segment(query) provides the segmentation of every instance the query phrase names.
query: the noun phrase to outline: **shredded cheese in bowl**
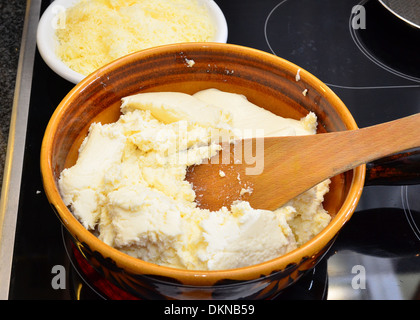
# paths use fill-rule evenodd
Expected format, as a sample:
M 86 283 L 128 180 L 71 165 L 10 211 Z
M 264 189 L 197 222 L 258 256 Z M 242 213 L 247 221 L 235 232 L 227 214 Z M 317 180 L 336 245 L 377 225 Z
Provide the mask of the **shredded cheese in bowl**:
M 56 54 L 63 62 L 76 72 L 87 75 L 109 62 L 132 52 L 159 45 L 182 42 L 203 41 L 213 41 L 216 32 L 214 23 L 206 7 L 195 0 L 81 0 L 73 6 L 67 9 L 65 13 L 65 27 L 56 29 L 57 46 Z

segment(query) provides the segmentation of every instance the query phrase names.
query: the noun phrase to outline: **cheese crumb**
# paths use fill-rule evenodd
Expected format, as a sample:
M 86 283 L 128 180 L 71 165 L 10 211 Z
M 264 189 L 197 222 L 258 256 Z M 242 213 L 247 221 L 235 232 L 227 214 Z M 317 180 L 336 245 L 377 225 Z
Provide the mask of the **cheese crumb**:
M 195 65 L 195 61 L 194 60 L 185 58 L 185 60 L 187 64 L 188 67 L 193 67 Z
M 300 81 L 301 77 L 300 79 L 300 73 L 301 69 L 298 69 L 296 74 L 295 79 L 296 81 Z
M 240 194 L 241 196 L 247 193 L 251 194 L 253 191 L 254 190 L 250 187 L 245 188 L 247 189 L 243 188 L 241 189 Z

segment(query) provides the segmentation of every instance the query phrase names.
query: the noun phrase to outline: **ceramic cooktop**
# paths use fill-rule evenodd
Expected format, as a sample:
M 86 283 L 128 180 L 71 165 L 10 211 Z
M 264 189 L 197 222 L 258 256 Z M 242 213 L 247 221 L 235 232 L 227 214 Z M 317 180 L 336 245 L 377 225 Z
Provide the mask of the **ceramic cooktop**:
M 228 42 L 252 47 L 266 51 L 291 61 L 312 73 L 330 86 L 350 109 L 360 127 L 371 125 L 420 112 L 420 65 L 419 52 L 420 29 L 411 26 L 388 10 L 378 0 L 263 0 L 216 0 L 227 19 L 229 30 Z M 326 257 L 298 283 L 280 294 L 277 299 L 326 299 L 330 300 L 345 299 L 355 300 L 368 299 L 420 299 L 420 185 L 397 185 L 366 186 L 361 200 L 351 220 L 343 229 Z M 117 290 L 81 260 L 68 240 L 65 232 L 49 206 L 43 191 L 39 168 L 39 154 L 42 137 L 49 118 L 57 105 L 73 85 L 57 76 L 48 68 L 35 49 L 29 76 L 28 118 L 25 126 L 26 134 L 17 207 L 17 216 L 8 297 L 14 299 L 131 299 L 128 294 Z M 55 288 L 52 284 L 54 266 L 61 266 L 67 273 L 65 288 Z M 30 6 L 39 6 L 32 19 L 34 24 L 51 1 L 30 1 Z

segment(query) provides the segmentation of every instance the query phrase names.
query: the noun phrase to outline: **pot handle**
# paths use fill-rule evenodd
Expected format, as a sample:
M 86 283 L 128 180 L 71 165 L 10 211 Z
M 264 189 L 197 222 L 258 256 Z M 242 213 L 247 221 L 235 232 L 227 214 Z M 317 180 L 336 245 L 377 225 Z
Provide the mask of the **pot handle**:
M 379 159 L 375 161 L 371 162 L 366 165 L 366 175 L 365 184 L 366 186 L 373 185 L 407 185 L 420 184 L 420 148 L 416 148 Z

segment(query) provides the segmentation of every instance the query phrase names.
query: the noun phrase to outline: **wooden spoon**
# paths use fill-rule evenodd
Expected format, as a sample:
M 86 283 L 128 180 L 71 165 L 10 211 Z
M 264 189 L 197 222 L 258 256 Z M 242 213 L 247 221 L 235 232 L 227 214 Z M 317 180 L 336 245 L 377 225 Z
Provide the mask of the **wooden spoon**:
M 228 208 L 236 200 L 248 200 L 253 208 L 275 210 L 290 200 L 321 182 L 329 178 L 368 162 L 399 152 L 412 148 L 420 146 L 420 113 L 405 118 L 361 129 L 304 136 L 258 138 L 241 140 L 231 144 L 224 144 L 218 154 L 206 163 L 189 167 L 187 171 L 186 181 L 191 182 L 196 193 L 196 202 L 201 209 L 217 210 L 224 206 Z

